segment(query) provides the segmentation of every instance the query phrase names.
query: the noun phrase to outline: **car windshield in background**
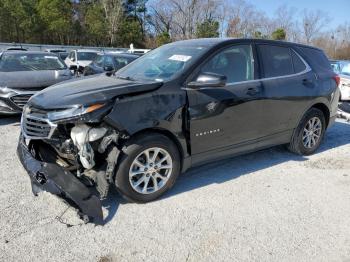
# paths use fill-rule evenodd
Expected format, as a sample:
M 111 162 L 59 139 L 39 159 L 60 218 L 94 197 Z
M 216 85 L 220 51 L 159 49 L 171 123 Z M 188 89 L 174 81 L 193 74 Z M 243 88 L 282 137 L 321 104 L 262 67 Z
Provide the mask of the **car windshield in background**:
M 139 80 L 162 81 L 170 80 L 184 71 L 207 50 L 207 47 L 178 45 L 174 44 L 169 44 L 156 49 L 139 58 L 129 65 L 121 69 L 116 75 L 117 77 L 121 78 Z
M 331 62 L 331 66 L 333 71 L 338 74 L 341 72 L 340 65 L 338 62 Z
M 135 58 L 133 57 L 127 57 L 113 56 L 113 59 L 116 66 L 116 69 L 119 69 L 125 66 L 130 63 L 136 59 L 136 56 Z
M 17 54 L 6 53 L 8 54 L 3 54 L 0 60 L 0 71 L 3 72 L 26 71 L 50 70 L 62 70 L 66 68 L 66 66 L 57 56 L 48 54 L 29 54 L 25 53 Z
M 338 74 L 349 76 L 350 76 L 350 62 L 348 61 L 332 61 L 331 64 L 331 66 L 334 72 Z
M 83 61 L 85 60 L 90 61 L 94 60 L 97 54 L 92 52 L 77 52 L 78 61 L 79 60 Z
M 346 64 L 345 62 L 343 66 L 342 66 L 340 74 L 341 74 L 345 75 L 350 76 L 350 62 L 346 62 Z

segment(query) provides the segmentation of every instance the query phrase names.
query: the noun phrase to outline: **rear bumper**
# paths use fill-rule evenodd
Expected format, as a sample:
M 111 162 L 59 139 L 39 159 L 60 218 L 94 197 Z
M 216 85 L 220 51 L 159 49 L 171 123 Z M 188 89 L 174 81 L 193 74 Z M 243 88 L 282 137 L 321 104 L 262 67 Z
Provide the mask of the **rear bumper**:
M 44 162 L 38 160 L 33 157 L 24 141 L 24 140 L 21 134 L 17 149 L 18 156 L 23 166 L 26 170 L 29 176 L 31 181 L 33 194 L 37 195 L 37 193 L 43 190 L 72 201 L 80 210 L 83 215 L 94 223 L 101 225 L 103 224 L 103 219 L 102 206 L 99 198 L 77 178 L 71 173 L 58 165 Z

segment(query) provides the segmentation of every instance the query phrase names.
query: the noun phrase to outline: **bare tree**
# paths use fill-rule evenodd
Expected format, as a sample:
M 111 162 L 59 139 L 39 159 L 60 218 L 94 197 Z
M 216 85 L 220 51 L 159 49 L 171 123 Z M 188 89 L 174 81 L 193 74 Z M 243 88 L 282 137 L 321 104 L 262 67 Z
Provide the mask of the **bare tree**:
M 340 27 L 332 31 L 325 31 L 324 27 L 330 20 L 327 14 L 318 10 L 304 10 L 300 12 L 295 8 L 284 5 L 277 8 L 273 17 L 269 17 L 263 12 L 259 11 L 256 7 L 246 0 L 149 0 L 149 4 L 148 8 L 151 12 L 150 16 L 151 32 L 156 34 L 160 34 L 165 32 L 169 34 L 172 40 L 190 39 L 195 37 L 197 25 L 208 19 L 212 19 L 220 22 L 220 36 L 241 37 L 271 38 L 272 33 L 278 28 L 285 29 L 287 36 L 287 40 L 298 42 L 304 42 L 318 46 L 324 49 L 330 57 L 350 57 L 350 24 L 344 24 Z
M 108 24 L 109 29 L 108 32 L 109 32 L 110 44 L 113 45 L 116 41 L 116 37 L 120 28 L 120 26 L 123 16 L 123 9 L 122 0 L 100 0 L 102 4 L 104 11 L 106 20 Z
M 153 27 L 156 33 L 163 33 L 165 32 L 170 34 L 171 29 L 172 27 L 173 15 L 175 12 L 174 8 L 172 8 L 169 4 L 169 0 L 160 0 L 158 1 L 154 1 L 150 3 L 149 8 L 149 9 L 151 13 L 149 20 L 149 22 Z
M 305 43 L 310 44 L 312 40 L 312 39 L 318 35 L 322 29 L 330 20 L 327 14 L 319 10 L 313 11 L 311 11 L 304 9 L 302 16 L 302 24 L 303 32 L 305 39 Z
M 290 7 L 286 4 L 285 4 L 278 7 L 275 12 L 275 17 L 276 27 L 284 29 L 287 32 L 292 28 L 294 24 L 297 11 L 298 10 L 294 7 Z
M 289 5 L 285 4 L 278 7 L 275 12 L 274 25 L 275 29 L 280 28 L 284 29 L 287 35 L 287 40 L 296 42 L 300 39 L 299 34 L 300 36 L 300 31 L 298 27 L 298 23 L 296 18 L 297 12 L 297 8 L 288 6 Z
M 152 15 L 150 19 L 150 22 L 157 33 L 162 32 L 166 32 L 170 34 L 173 39 L 189 39 L 195 37 L 195 33 L 197 25 L 208 19 L 220 20 L 221 15 L 219 7 L 223 5 L 223 0 L 162 0 L 158 1 L 154 0 L 148 5 L 151 9 Z
M 237 0 L 231 3 L 230 9 L 226 34 L 231 37 L 253 37 L 257 35 L 257 33 L 262 36 L 269 34 L 274 30 L 271 31 L 271 21 L 266 17 L 264 13 L 259 11 L 252 5 L 248 3 L 244 0 Z

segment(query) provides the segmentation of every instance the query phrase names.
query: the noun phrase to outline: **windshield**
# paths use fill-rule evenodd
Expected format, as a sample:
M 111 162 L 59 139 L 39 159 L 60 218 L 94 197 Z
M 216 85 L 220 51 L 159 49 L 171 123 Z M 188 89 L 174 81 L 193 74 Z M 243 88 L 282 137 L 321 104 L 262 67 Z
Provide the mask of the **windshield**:
M 97 54 L 92 52 L 77 52 L 78 61 L 79 60 L 83 60 L 81 61 L 85 60 L 90 61 L 94 60 Z
M 0 63 L 0 71 L 3 72 L 26 71 L 50 70 L 61 70 L 66 68 L 66 66 L 57 56 L 48 54 L 29 54 L 25 53 L 17 54 L 6 53 L 1 56 Z
M 137 59 L 132 64 L 128 65 L 116 73 L 116 77 L 138 80 L 163 81 L 170 80 L 182 73 L 207 50 L 207 47 L 197 46 L 189 46 L 172 44 L 168 44 L 154 50 Z

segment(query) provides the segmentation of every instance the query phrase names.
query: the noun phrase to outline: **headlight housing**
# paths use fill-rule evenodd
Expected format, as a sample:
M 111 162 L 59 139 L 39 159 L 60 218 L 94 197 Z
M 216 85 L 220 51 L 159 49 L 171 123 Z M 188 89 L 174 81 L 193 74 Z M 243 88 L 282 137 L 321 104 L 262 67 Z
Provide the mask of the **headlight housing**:
M 81 105 L 77 105 L 67 109 L 48 112 L 47 115 L 48 119 L 53 122 L 60 122 L 64 121 L 64 122 L 82 117 L 85 117 L 87 114 L 95 112 L 99 109 L 105 108 L 107 104 L 92 104 L 94 105 L 85 106 Z

